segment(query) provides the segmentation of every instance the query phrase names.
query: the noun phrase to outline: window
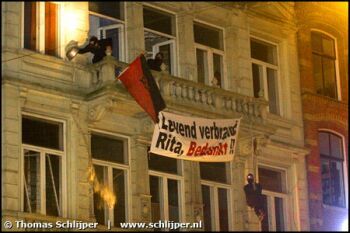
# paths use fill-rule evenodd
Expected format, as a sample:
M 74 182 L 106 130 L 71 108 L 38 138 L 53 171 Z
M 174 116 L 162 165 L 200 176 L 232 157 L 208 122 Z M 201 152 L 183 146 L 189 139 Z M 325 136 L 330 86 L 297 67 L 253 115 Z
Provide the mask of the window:
M 231 222 L 232 216 L 231 211 L 231 191 L 229 175 L 229 163 L 224 163 L 220 162 L 216 163 L 206 163 L 200 162 L 200 170 L 202 193 L 203 206 L 204 222 L 204 227 L 205 231 L 228 231 L 232 230 Z
M 343 166 L 344 160 L 343 145 L 342 138 L 334 134 L 326 132 L 319 132 L 319 146 L 321 162 L 322 187 L 323 195 L 323 203 L 328 205 L 340 207 L 345 207 L 345 201 L 344 178 Z
M 224 57 L 223 35 L 223 31 L 219 29 L 212 27 L 196 22 L 195 21 L 193 27 L 195 44 L 197 65 L 197 82 L 218 87 L 223 87 Z
M 288 231 L 287 219 L 286 212 L 287 199 L 286 188 L 286 181 L 285 172 L 281 170 L 259 167 L 258 169 L 259 179 L 259 183 L 261 184 L 263 191 L 262 191 L 264 203 L 263 204 L 265 211 L 266 215 L 261 224 L 262 231 Z
M 181 174 L 181 161 L 176 159 L 165 157 L 150 153 L 149 157 L 148 164 L 150 171 L 149 170 L 150 177 L 149 175 L 150 188 L 151 200 L 152 222 L 158 222 L 159 220 L 168 221 L 181 222 L 183 214 L 182 213 L 182 206 L 181 206 L 183 199 L 182 192 L 182 188 L 183 179 L 180 174 Z
M 58 43 L 58 5 L 54 3 L 48 2 L 24 2 L 24 38 L 23 36 L 24 44 L 24 48 L 37 51 L 44 51 L 46 55 L 58 56 L 59 52 Z
M 258 98 L 263 96 L 269 103 L 268 108 L 270 113 L 280 115 L 279 87 L 278 72 L 277 49 L 275 45 L 258 40 L 254 38 L 251 38 L 250 43 L 251 51 L 252 69 L 253 85 L 254 97 Z
M 124 2 L 89 2 L 89 22 L 90 28 L 89 33 L 89 37 L 96 36 L 100 39 L 105 39 L 110 38 L 112 41 L 112 54 L 117 60 L 121 61 L 125 61 L 124 36 L 125 25 L 124 20 Z
M 316 90 L 317 93 L 326 96 L 337 99 L 337 92 L 336 69 L 335 65 L 336 63 L 335 41 L 331 38 L 322 33 L 316 32 L 311 32 L 312 53 L 313 59 L 313 72 Z
M 94 193 L 93 197 L 94 199 L 94 212 L 97 222 L 103 225 L 107 225 L 109 220 L 112 226 L 119 227 L 121 222 L 126 222 L 127 218 L 127 180 L 129 168 L 128 163 L 127 141 L 118 137 L 96 133 L 91 134 L 91 150 L 94 168 L 95 170 L 96 176 L 100 184 L 109 188 L 117 196 L 117 201 L 113 208 L 108 208 L 107 204 L 103 201 L 98 193 Z
M 63 139 L 63 123 L 30 116 L 22 115 L 22 139 L 23 161 L 23 199 L 23 211 L 31 213 L 38 213 L 46 215 L 65 217 L 65 185 L 62 179 L 65 173 L 64 158 L 65 160 L 65 151 Z
M 177 75 L 176 62 L 176 37 L 175 16 L 166 12 L 145 6 L 144 5 L 143 11 L 144 33 L 146 56 L 147 59 L 153 59 L 158 52 L 160 52 L 163 54 L 165 67 L 165 72 L 166 72 L 172 75 Z

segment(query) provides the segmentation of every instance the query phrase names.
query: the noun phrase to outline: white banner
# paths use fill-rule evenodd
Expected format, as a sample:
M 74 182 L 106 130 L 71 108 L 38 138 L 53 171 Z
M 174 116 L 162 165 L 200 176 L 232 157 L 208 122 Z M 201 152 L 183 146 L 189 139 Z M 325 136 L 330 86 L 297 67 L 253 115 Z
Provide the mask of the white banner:
M 231 161 L 234 155 L 237 142 L 237 137 L 240 123 L 240 119 L 208 119 L 191 117 L 187 117 L 166 112 L 159 112 L 159 123 L 155 125 L 150 152 L 156 154 L 174 158 L 181 159 L 204 162 L 222 162 Z

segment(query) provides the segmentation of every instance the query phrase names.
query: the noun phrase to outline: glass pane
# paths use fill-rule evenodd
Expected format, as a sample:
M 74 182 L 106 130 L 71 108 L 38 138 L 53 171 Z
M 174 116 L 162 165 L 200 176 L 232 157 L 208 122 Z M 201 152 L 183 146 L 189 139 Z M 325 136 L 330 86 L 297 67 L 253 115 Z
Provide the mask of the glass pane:
M 210 191 L 210 187 L 205 185 L 202 185 L 202 193 L 203 207 L 204 227 L 205 231 L 211 231 L 212 229 L 212 225 L 211 220 L 212 222 L 211 211 L 211 202 Z
M 200 83 L 205 83 L 206 78 L 208 73 L 207 72 L 208 67 L 207 62 L 207 52 L 203 50 L 199 49 L 196 49 L 197 70 L 197 82 Z
M 209 163 L 204 162 L 200 162 L 200 173 L 201 179 L 219 182 L 226 183 L 227 183 L 226 163 L 222 162 L 207 162 Z
M 270 227 L 269 226 L 269 218 L 270 214 L 268 210 L 268 204 L 267 197 L 266 195 L 262 195 L 262 196 L 261 200 L 262 198 L 263 205 L 262 205 L 264 210 L 264 214 L 265 212 L 266 214 L 262 222 L 261 223 L 261 231 L 264 232 L 269 231 Z
M 218 49 L 223 50 L 223 33 L 221 30 L 204 25 L 196 23 L 194 23 L 194 38 L 195 42 L 201 44 L 214 48 Z
M 54 155 L 50 154 L 46 154 L 46 190 L 46 214 L 52 216 L 62 216 L 61 201 L 62 194 L 61 185 L 62 181 L 61 172 L 61 160 L 59 156 Z
M 118 60 L 120 60 L 120 55 L 119 57 L 120 52 L 119 43 L 120 43 L 119 39 L 120 35 L 119 29 L 118 28 L 115 28 L 111 29 L 106 29 L 106 37 L 105 35 L 104 39 L 108 38 L 112 39 L 112 56 L 113 56 Z
M 222 56 L 217 54 L 213 53 L 213 76 L 215 81 L 212 84 L 212 85 L 217 87 L 221 87 L 222 78 L 223 70 L 222 65 L 223 67 L 222 60 Z
M 258 65 L 253 63 L 252 65 L 253 81 L 253 85 L 254 97 L 259 98 L 261 96 L 263 96 L 263 83 L 261 83 L 262 79 L 262 67 Z
M 277 114 L 279 114 L 278 99 L 278 95 L 277 76 L 277 71 L 269 68 L 267 68 L 267 79 L 268 93 L 269 109 L 270 113 Z
M 259 182 L 262 186 L 262 189 L 278 192 L 284 192 L 285 190 L 285 183 L 283 179 L 282 170 L 281 172 L 263 168 L 259 167 L 258 171 L 259 173 Z
M 63 124 L 42 119 L 35 118 L 24 116 L 22 118 L 22 142 L 28 144 L 59 150 L 63 150 Z
M 334 48 L 335 47 L 334 44 L 334 40 L 331 40 L 333 39 L 323 37 L 322 40 L 323 55 L 324 54 L 330 56 L 335 57 Z
M 93 158 L 102 160 L 107 161 L 119 163 L 126 163 L 124 153 L 124 142 L 121 140 L 114 138 L 92 134 L 91 137 L 91 148 L 92 156 Z
M 41 206 L 40 189 L 40 153 L 34 151 L 24 150 L 24 211 L 32 213 L 40 213 Z
M 155 222 L 156 222 L 162 219 L 162 215 L 161 204 L 161 180 L 159 177 L 151 176 L 150 177 L 150 193 L 152 197 L 151 196 L 152 221 Z
M 251 57 L 271 64 L 277 65 L 276 46 L 260 41 L 253 39 L 251 39 Z
M 165 72 L 166 70 L 169 74 L 173 74 L 170 72 L 172 72 L 171 67 L 171 46 L 170 44 L 166 44 L 166 45 L 159 46 L 159 52 L 161 52 L 162 53 L 164 57 L 163 61 L 166 66 Z
M 116 227 L 120 227 L 120 222 L 125 222 L 126 218 L 126 205 L 125 184 L 125 172 L 122 170 L 113 168 L 113 191 L 116 196 L 116 203 L 114 207 L 114 224 Z
M 335 66 L 335 62 L 334 60 L 323 57 L 322 60 L 323 64 L 322 69 L 323 67 L 324 86 L 324 95 L 328 96 L 332 98 L 336 98 L 337 97 L 336 88 L 336 83 Z
M 166 13 L 161 12 L 158 10 L 156 10 L 148 8 L 143 8 L 143 15 L 144 27 L 150 29 L 171 35 L 175 35 L 175 28 L 173 28 L 173 16 L 170 15 Z
M 229 218 L 228 211 L 228 194 L 226 189 L 220 188 L 218 190 L 219 212 L 220 230 L 221 231 L 228 231 L 229 229 L 229 225 L 228 220 L 229 222 L 228 216 Z
M 276 226 L 276 231 L 283 231 L 285 230 L 284 221 L 283 204 L 283 199 L 278 197 L 275 197 L 275 208 Z
M 98 2 L 89 2 L 89 11 L 90 11 L 104 15 L 115 18 L 123 20 L 124 16 L 123 15 L 123 7 L 122 2 L 114 1 L 102 1 Z
M 329 141 L 330 143 L 329 134 L 327 133 L 321 132 L 318 134 L 319 138 L 319 146 L 320 154 L 322 155 L 326 155 L 328 156 L 332 155 L 330 153 L 330 145 Z
M 322 38 L 321 34 L 313 32 L 311 34 L 312 50 L 313 51 L 318 53 L 322 53 Z
M 97 222 L 102 225 L 105 225 L 105 221 L 106 211 L 105 204 L 99 193 L 95 192 L 94 192 L 93 196 L 94 200 L 94 214 Z M 106 183 L 107 170 L 105 167 L 97 165 L 94 165 L 95 173 L 96 173 L 96 177 L 98 181 L 101 185 L 105 185 Z
M 150 170 L 154 170 L 169 173 L 176 174 L 178 173 L 177 168 L 177 159 L 161 156 L 151 153 L 148 160 L 149 168 Z
M 339 137 L 333 134 L 330 134 L 331 150 L 331 156 L 338 158 L 343 159 L 343 152 L 342 139 Z
M 170 179 L 168 179 L 168 199 L 169 219 L 170 221 L 179 222 L 179 198 L 178 181 Z
M 24 48 L 32 50 L 36 50 L 36 2 L 24 2 Z
M 344 184 L 342 163 L 338 161 L 331 160 L 325 159 L 321 159 L 322 169 L 322 183 L 323 199 L 323 203 L 329 205 L 341 207 L 345 207 Z
M 316 93 L 321 94 L 323 94 L 323 88 L 324 86 L 323 81 L 322 60 L 321 56 L 313 54 L 313 73 L 315 85 L 316 91 Z
M 58 35 L 57 36 L 58 19 L 57 4 L 46 2 L 45 5 L 45 54 L 56 56 L 58 53 L 58 43 L 57 39 Z

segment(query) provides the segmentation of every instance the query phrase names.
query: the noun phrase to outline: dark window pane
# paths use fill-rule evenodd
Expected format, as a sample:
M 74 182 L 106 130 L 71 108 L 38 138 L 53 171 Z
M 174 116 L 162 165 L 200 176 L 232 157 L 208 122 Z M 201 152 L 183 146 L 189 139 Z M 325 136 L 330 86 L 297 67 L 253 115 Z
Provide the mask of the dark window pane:
M 223 34 L 222 30 L 217 29 L 204 25 L 196 23 L 194 23 L 194 38 L 195 42 L 201 44 L 214 48 L 218 49 L 223 50 Z
M 331 40 L 333 39 L 323 37 L 322 40 L 322 42 L 323 54 L 333 57 L 335 57 L 334 46 L 335 48 L 334 44 L 334 40 Z
M 58 27 L 58 15 L 57 8 L 58 8 L 57 4 L 46 2 L 45 5 L 45 54 L 51 55 L 53 56 L 57 56 L 58 52 L 58 35 L 57 31 Z
M 262 185 L 262 189 L 278 192 L 284 192 L 285 187 L 284 186 L 284 181 L 282 180 L 283 176 L 282 177 L 282 172 L 280 172 L 259 167 L 258 171 L 259 173 L 259 183 Z
M 265 214 L 266 212 L 266 214 L 262 222 L 261 223 L 261 230 L 262 232 L 266 232 L 269 231 L 269 217 L 270 215 L 268 209 L 267 197 L 266 195 L 262 195 L 262 200 L 263 204 L 262 204 L 264 212 Z
M 116 196 L 117 201 L 114 207 L 114 226 L 119 227 L 121 222 L 125 222 L 126 218 L 126 211 L 125 213 L 126 208 L 126 204 L 125 185 L 125 178 L 124 171 L 119 169 L 118 169 L 113 168 L 113 191 Z
M 217 83 L 218 87 L 221 87 L 221 79 L 223 70 L 222 69 L 223 64 L 222 63 L 222 56 L 218 54 L 213 53 L 213 77 L 217 79 Z
M 205 185 L 202 185 L 202 193 L 203 207 L 204 227 L 205 231 L 210 231 L 212 230 L 212 226 L 211 221 L 212 221 L 211 212 L 211 208 L 210 187 Z
M 168 179 L 168 197 L 169 215 L 169 219 L 170 221 L 179 222 L 179 200 L 178 198 L 179 194 L 178 189 L 178 181 L 170 179 Z
M 171 68 L 171 49 L 170 44 L 166 44 L 166 45 L 159 46 L 159 52 L 161 52 L 162 53 L 164 58 L 163 61 L 167 68 L 166 70 L 166 72 L 167 70 L 170 75 L 172 71 Z
M 284 221 L 283 201 L 283 199 L 278 197 L 275 197 L 275 207 L 276 225 L 276 231 L 283 231 L 285 230 Z
M 329 140 L 330 142 L 329 135 L 330 134 L 321 132 L 317 135 L 319 135 L 319 147 L 320 153 L 321 155 L 325 155 L 329 156 L 331 155 L 330 152 L 330 145 Z
M 227 183 L 226 163 L 222 162 L 207 162 L 209 163 L 204 162 L 200 162 L 200 173 L 201 179 L 219 182 L 226 183 Z
M 313 54 L 313 71 L 314 81 L 315 83 L 316 93 L 321 94 L 323 94 L 323 86 L 324 88 L 323 79 L 322 62 L 322 57 L 318 55 Z
M 331 156 L 336 158 L 343 159 L 343 152 L 342 139 L 339 137 L 333 134 L 330 134 L 331 150 Z
M 264 95 L 262 93 L 263 89 L 263 83 L 260 83 L 262 79 L 262 67 L 256 64 L 252 64 L 253 81 L 254 97 L 259 98 L 259 97 Z
M 336 98 L 337 97 L 336 88 L 336 81 L 335 66 L 335 62 L 333 59 L 329 59 L 324 57 L 322 59 L 322 65 L 324 81 L 324 95 L 328 96 L 332 98 Z
M 152 197 L 151 196 L 152 221 L 155 222 L 159 221 L 162 217 L 161 210 L 161 195 L 160 197 L 161 182 L 160 178 L 159 178 L 155 176 L 150 176 L 150 193 Z
M 312 31 L 311 35 L 312 51 L 319 53 L 322 53 L 322 38 L 321 34 L 313 32 Z
M 63 150 L 63 125 L 64 124 L 46 120 L 24 116 L 22 118 L 22 142 L 26 144 L 32 144 L 30 145 L 40 146 L 53 149 Z
M 177 160 L 173 158 L 165 157 L 167 156 L 162 156 L 151 153 L 148 160 L 149 168 L 150 170 L 154 170 L 169 173 L 176 174 L 178 173 L 177 166 Z
M 40 153 L 34 151 L 24 150 L 24 211 L 31 213 L 39 213 L 41 208 L 40 195 Z
M 278 103 L 278 97 L 277 78 L 277 71 L 269 68 L 267 68 L 267 79 L 268 93 L 269 109 L 270 113 L 277 114 L 279 114 Z
M 126 163 L 124 153 L 124 142 L 121 140 L 114 138 L 92 134 L 91 139 L 91 146 L 92 156 L 93 158 L 111 162 L 122 163 Z
M 220 228 L 220 231 L 227 231 L 229 230 L 228 215 L 228 194 L 226 189 L 220 188 L 218 190 L 219 212 Z
M 207 54 L 205 51 L 198 49 L 196 49 L 196 53 L 197 67 L 197 82 L 200 83 L 205 83 L 205 79 L 207 75 Z
M 165 33 L 170 35 L 174 35 L 175 29 L 173 29 L 173 16 L 170 15 L 159 11 L 148 8 L 143 8 L 143 13 L 144 27 L 150 29 L 160 32 Z
M 271 64 L 277 65 L 276 46 L 260 41 L 253 39 L 251 39 L 251 57 Z
M 111 1 L 107 2 L 89 2 L 89 11 L 90 11 L 104 15 L 122 20 L 124 19 L 123 12 L 122 2 L 114 1 Z
M 105 204 L 103 200 L 98 192 L 94 192 L 93 196 L 94 200 L 94 214 L 97 222 L 102 225 L 105 225 L 105 213 L 106 209 L 105 208 Z M 105 174 L 106 172 L 104 166 L 94 165 L 94 168 L 97 180 L 98 180 L 99 184 L 104 185 L 105 185 Z
M 47 154 L 46 155 L 46 190 L 46 215 L 55 216 L 60 216 L 62 215 L 61 202 L 61 185 L 62 179 L 60 175 L 61 168 L 61 164 L 60 157 L 55 155 Z
M 37 28 L 36 19 L 36 6 L 37 6 L 36 2 L 24 2 L 24 48 L 32 50 L 36 50 L 36 26 Z

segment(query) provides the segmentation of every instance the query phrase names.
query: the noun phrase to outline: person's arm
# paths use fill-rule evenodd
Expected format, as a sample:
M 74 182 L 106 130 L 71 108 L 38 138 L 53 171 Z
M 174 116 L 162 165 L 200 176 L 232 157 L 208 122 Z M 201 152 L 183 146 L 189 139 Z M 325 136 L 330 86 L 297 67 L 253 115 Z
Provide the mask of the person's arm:
M 81 49 L 79 49 L 78 53 L 81 54 L 83 54 L 89 52 L 93 53 L 93 50 L 94 48 L 92 44 L 88 44 L 88 45 Z

